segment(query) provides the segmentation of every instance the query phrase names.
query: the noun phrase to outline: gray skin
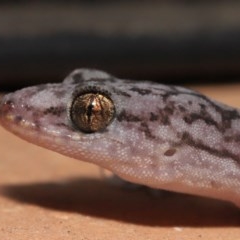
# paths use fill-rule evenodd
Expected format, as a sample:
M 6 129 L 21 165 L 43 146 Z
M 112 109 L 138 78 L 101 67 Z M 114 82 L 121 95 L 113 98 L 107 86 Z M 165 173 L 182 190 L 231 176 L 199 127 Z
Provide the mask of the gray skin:
M 4 97 L 0 106 L 0 124 L 8 130 L 30 142 L 74 158 L 84 161 L 94 163 L 113 172 L 120 177 L 131 182 L 156 188 L 210 197 L 230 201 L 240 207 L 240 111 L 236 109 L 214 101 L 194 91 L 180 87 L 163 85 L 146 81 L 140 82 L 118 79 L 102 71 L 83 69 L 78 69 L 71 73 L 61 84 L 48 84 L 30 87 L 9 94 Z M 85 133 L 74 126 L 69 113 L 76 89 L 84 89 L 90 86 L 99 87 L 102 92 L 108 92 L 115 106 L 116 111 L 113 121 L 105 128 L 93 133 Z

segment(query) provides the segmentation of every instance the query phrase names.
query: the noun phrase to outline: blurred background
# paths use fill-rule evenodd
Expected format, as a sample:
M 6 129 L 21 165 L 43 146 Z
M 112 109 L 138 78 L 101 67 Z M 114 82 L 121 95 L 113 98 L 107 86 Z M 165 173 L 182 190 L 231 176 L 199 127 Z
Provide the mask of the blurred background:
M 173 83 L 177 84 L 203 82 L 207 83 L 237 81 L 240 77 L 240 1 L 214 1 L 194 0 L 190 1 L 168 0 L 163 1 L 149 0 L 117 0 L 53 1 L 8 0 L 0 2 L 0 90 L 11 90 L 30 85 L 46 82 L 54 82 L 61 81 L 73 69 L 81 67 L 96 68 L 107 71 L 119 77 L 137 79 L 147 79 L 164 83 Z

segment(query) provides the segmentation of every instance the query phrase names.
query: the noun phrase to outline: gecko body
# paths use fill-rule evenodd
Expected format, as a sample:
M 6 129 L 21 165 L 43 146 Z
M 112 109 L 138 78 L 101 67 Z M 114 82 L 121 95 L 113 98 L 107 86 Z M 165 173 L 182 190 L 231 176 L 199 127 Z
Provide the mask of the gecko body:
M 122 178 L 131 182 L 145 185 L 150 187 L 210 197 L 229 201 L 240 207 L 240 111 L 210 99 L 194 91 L 182 87 L 163 85 L 146 81 L 140 82 L 118 79 L 102 71 L 83 69 L 79 69 L 72 72 L 62 83 L 52 84 L 45 84 L 26 88 L 6 95 L 2 100 L 0 107 L 0 124 L 8 130 L 28 141 L 70 157 L 96 164 L 111 171 Z

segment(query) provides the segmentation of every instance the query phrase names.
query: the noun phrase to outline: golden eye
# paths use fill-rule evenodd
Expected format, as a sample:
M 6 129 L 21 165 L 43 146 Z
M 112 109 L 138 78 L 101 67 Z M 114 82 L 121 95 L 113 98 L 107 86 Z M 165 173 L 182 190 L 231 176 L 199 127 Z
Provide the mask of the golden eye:
M 91 133 L 103 130 L 105 128 L 110 124 L 114 117 L 115 113 L 115 107 L 113 102 L 108 95 L 103 92 L 97 91 L 96 88 L 89 88 L 89 92 L 84 91 L 82 92 L 80 91 L 78 95 L 76 95 L 71 106 L 70 111 L 70 117 L 75 127 L 86 133 Z

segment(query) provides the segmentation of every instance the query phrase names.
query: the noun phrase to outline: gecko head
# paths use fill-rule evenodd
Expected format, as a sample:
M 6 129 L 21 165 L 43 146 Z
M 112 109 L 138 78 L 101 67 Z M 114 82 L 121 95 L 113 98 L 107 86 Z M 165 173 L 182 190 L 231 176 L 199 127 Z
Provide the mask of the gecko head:
M 158 124 L 156 117 L 151 114 L 156 106 L 152 105 L 152 94 L 148 95 L 149 90 L 144 89 L 144 84 L 141 89 L 135 87 L 134 83 L 126 80 L 124 83 L 120 80 L 113 77 L 104 72 L 83 69 L 73 71 L 62 83 L 52 84 L 46 84 L 30 87 L 5 95 L 2 100 L 0 106 L 0 124 L 8 130 L 20 137 L 32 143 L 80 160 L 95 163 L 100 166 L 106 168 L 127 179 L 129 175 L 131 178 L 141 176 L 137 171 L 144 171 L 146 163 L 156 169 L 155 155 L 157 154 L 151 141 L 155 139 L 153 132 Z M 153 120 L 151 126 L 148 125 L 149 118 Z M 139 98 L 144 104 L 139 103 Z
M 99 87 L 100 80 L 111 78 L 107 73 L 95 70 L 80 69 L 76 70 L 67 77 L 63 83 L 55 84 L 44 84 L 27 88 L 5 95 L 0 102 L 0 124 L 8 130 L 26 140 L 48 148 L 52 145 L 59 145 L 59 149 L 63 146 L 73 143 L 77 143 L 80 150 L 83 146 L 85 140 L 92 144 L 96 136 L 91 135 L 91 133 L 100 132 L 104 132 L 105 128 L 111 123 L 115 116 L 115 107 L 109 92 Z M 57 151 L 58 149 L 52 149 Z

